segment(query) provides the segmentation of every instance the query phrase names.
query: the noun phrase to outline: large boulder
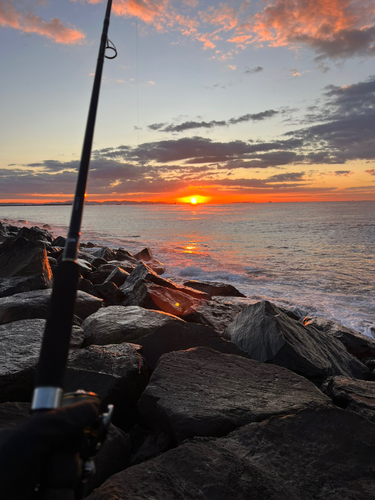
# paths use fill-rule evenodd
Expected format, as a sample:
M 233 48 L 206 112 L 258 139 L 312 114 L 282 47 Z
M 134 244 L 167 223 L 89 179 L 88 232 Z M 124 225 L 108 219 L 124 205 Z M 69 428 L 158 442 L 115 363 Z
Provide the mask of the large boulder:
M 287 369 L 236 356 L 225 354 L 206 348 L 197 348 L 184 351 L 172 352 L 161 357 L 146 389 L 138 403 L 139 412 L 143 424 L 154 429 L 161 429 L 172 437 L 178 443 L 195 436 L 223 436 L 235 429 L 251 422 L 264 420 L 274 415 L 294 413 L 302 409 L 319 406 L 326 407 L 331 403 L 330 399 L 322 394 L 312 383 Z
M 307 317 L 303 319 L 303 324 L 306 326 L 311 326 L 327 334 L 332 336 L 341 341 L 349 352 L 356 357 L 361 360 L 365 358 L 375 358 L 375 341 L 369 337 L 361 334 L 352 329 L 328 319 L 317 317 Z
M 224 336 L 232 341 L 241 349 L 258 361 L 271 363 L 285 367 L 308 378 L 316 383 L 321 383 L 329 376 L 338 375 L 363 379 L 369 374 L 368 368 L 346 350 L 342 343 L 333 337 L 310 326 L 305 326 L 289 317 L 274 305 L 266 301 L 262 301 L 248 307 L 238 314 L 232 324 L 227 327 Z
M 13 401 L 30 401 L 33 388 L 35 371 L 39 357 L 41 344 L 45 326 L 45 320 L 41 319 L 27 319 L 6 324 L 0 326 L 0 402 Z M 76 347 L 81 344 L 83 335 L 81 328 L 77 326 L 72 326 L 71 347 Z
M 98 247 L 100 248 L 95 248 L 95 249 L 91 251 L 91 253 L 93 256 L 98 258 L 99 257 L 104 259 L 107 261 L 113 260 L 115 258 L 115 254 L 110 248 L 106 247 Z
M 142 354 L 151 370 L 155 369 L 160 357 L 164 354 L 174 351 L 184 350 L 202 346 L 208 347 L 217 351 L 229 354 L 234 354 L 238 356 L 249 357 L 246 353 L 242 351 L 233 343 L 224 339 L 212 329 L 204 325 L 200 325 L 181 321 L 182 322 L 170 322 L 158 328 L 151 333 L 138 339 L 138 343 L 142 346 Z
M 225 296 L 242 297 L 246 296 L 243 294 L 233 286 L 229 284 L 220 282 L 190 280 L 184 282 L 184 286 L 186 286 L 197 290 L 202 291 L 212 296 Z
M 48 262 L 46 250 L 43 244 L 36 242 L 27 240 L 21 237 L 16 239 L 8 239 L 0 245 L 0 278 L 8 278 L 18 276 L 31 276 L 37 274 L 41 274 L 45 275 L 47 281 L 52 279 L 52 272 Z
M 29 227 L 23 227 L 19 230 L 17 235 L 16 238 L 24 238 L 30 241 L 42 241 L 47 243 L 51 243 L 53 239 L 52 235 L 46 230 L 35 226 L 34 227 L 27 228 Z
M 182 286 L 175 283 L 170 280 L 162 278 L 148 266 L 140 261 L 136 268 L 131 273 L 121 288 L 126 298 L 125 300 L 131 300 L 133 293 L 139 289 L 141 285 L 147 282 L 166 288 L 183 293 L 199 300 L 209 300 L 210 296 L 207 294 L 191 288 Z M 136 305 L 134 304 L 127 303 L 123 305 Z
M 94 295 L 103 299 L 103 304 L 106 308 L 107 306 L 120 305 L 124 298 L 123 294 L 116 285 L 112 282 L 106 282 L 97 285 L 93 285 L 93 293 Z
M 169 323 L 182 322 L 178 317 L 158 311 L 145 309 L 138 306 L 109 306 L 99 310 L 85 319 L 82 325 L 84 333 L 84 346 L 94 344 L 98 345 L 115 344 L 119 344 L 125 342 L 137 342 L 139 338 L 149 334 L 161 326 Z
M 215 297 L 208 301 L 191 306 L 181 317 L 186 321 L 208 325 L 222 336 L 227 326 L 231 324 L 239 312 L 240 312 L 251 303 L 255 303 L 255 300 L 250 299 L 242 300 L 231 300 Z
M 66 392 L 73 392 L 80 389 L 96 392 L 104 405 L 115 404 L 113 423 L 123 429 L 127 430 L 134 424 L 136 416 L 136 403 L 147 384 L 149 376 L 147 367 L 140 353 L 140 346 L 135 344 L 124 343 L 104 346 L 93 345 L 72 352 L 69 357 L 66 379 Z
M 129 468 L 113 476 L 89 496 L 87 500 L 107 500 L 128 499 L 137 500 L 152 499 L 247 500 L 251 499 L 272 500 L 375 500 L 375 426 L 359 416 L 339 409 L 319 407 L 300 411 L 286 416 L 279 416 L 260 422 L 251 423 L 234 431 L 226 437 L 212 439 L 196 438 L 188 441 L 156 458 Z
M 50 288 L 45 290 L 38 290 L 16 294 L 8 297 L 4 297 L 0 299 L 0 324 L 8 323 L 25 319 L 42 318 L 46 318 L 49 303 L 52 291 Z M 82 319 L 84 319 L 98 310 L 102 304 L 102 299 L 90 295 L 78 289 L 76 299 L 75 314 Z
M 39 273 L 39 274 L 28 276 L 21 276 L 6 278 L 0 278 L 0 298 L 20 293 L 49 288 L 51 288 L 53 284 L 52 280 L 52 276 L 46 273 Z
M 375 423 L 375 381 L 367 381 L 345 378 L 336 376 L 328 379 L 324 385 L 323 390 L 333 401 L 336 405 L 358 414 L 372 422 Z

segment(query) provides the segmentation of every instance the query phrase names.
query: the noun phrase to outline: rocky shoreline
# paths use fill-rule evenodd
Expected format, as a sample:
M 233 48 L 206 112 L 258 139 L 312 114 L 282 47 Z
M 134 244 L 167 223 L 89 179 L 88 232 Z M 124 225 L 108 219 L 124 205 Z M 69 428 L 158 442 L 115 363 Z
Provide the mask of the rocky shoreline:
M 107 440 L 95 459 L 97 473 L 88 483 L 89 500 L 145 499 L 200 499 L 204 500 L 259 499 L 375 499 L 375 340 L 324 318 L 299 318 L 296 314 L 265 301 L 259 302 L 224 283 L 163 279 L 164 265 L 155 259 L 148 247 L 133 255 L 124 248 L 111 249 L 88 242 L 80 245 L 79 260 L 80 276 L 65 391 L 83 389 L 98 392 L 104 405 L 114 403 L 115 413 Z M 27 416 L 54 273 L 62 254 L 65 238 L 51 236 L 47 227 L 18 227 L 0 223 L 0 430 L 14 425 Z

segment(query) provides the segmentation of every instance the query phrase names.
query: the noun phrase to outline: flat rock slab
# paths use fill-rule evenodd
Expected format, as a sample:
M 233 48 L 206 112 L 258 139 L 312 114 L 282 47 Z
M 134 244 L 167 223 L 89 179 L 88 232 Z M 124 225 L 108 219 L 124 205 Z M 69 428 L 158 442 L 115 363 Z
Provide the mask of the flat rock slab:
M 340 341 L 329 335 L 310 326 L 305 326 L 284 314 L 279 308 L 267 301 L 263 301 L 249 306 L 236 316 L 235 320 L 225 330 L 224 337 L 229 339 L 241 349 L 249 354 L 251 358 L 285 367 L 308 378 L 316 383 L 321 383 L 329 376 L 339 375 L 351 378 L 364 379 L 369 373 L 368 368 L 348 352 Z
M 148 366 L 153 370 L 156 366 L 161 356 L 166 353 L 188 349 L 201 346 L 208 347 L 217 351 L 229 354 L 234 354 L 240 356 L 249 357 L 248 355 L 231 342 L 224 339 L 215 332 L 212 328 L 202 325 L 184 322 L 176 322 L 174 323 L 169 323 L 155 330 L 151 333 L 138 339 L 138 343 L 142 346 L 142 354 L 146 361 Z
M 140 338 L 150 333 L 156 329 L 168 323 L 177 321 L 182 322 L 178 317 L 158 311 L 146 309 L 138 306 L 110 306 L 99 310 L 91 315 L 81 324 L 84 331 L 84 346 L 94 344 L 98 345 L 115 344 L 126 342 L 134 343 Z
M 334 321 L 317 317 L 315 318 L 305 317 L 302 324 L 311 326 L 332 336 L 341 341 L 348 351 L 359 359 L 361 360 L 365 358 L 375 358 L 375 341 L 369 337 L 361 334 L 350 328 L 348 328 Z
M 229 284 L 221 282 L 201 281 L 194 280 L 184 281 L 184 286 L 186 286 L 197 290 L 202 291 L 212 296 L 226 296 L 245 297 L 245 295 L 243 294 L 233 286 Z
M 314 384 L 286 369 L 231 355 L 223 354 L 207 348 L 198 348 L 185 351 L 174 352 L 164 355 L 152 375 L 149 384 L 139 400 L 138 407 L 143 424 L 150 428 L 160 428 L 179 443 L 190 437 L 199 436 L 223 436 L 235 429 L 254 421 L 261 421 L 273 415 L 294 413 L 304 408 L 331 405 L 331 400 L 319 391 Z
M 36 366 L 39 358 L 41 343 L 45 326 L 45 320 L 41 319 L 30 319 L 13 322 L 0 326 L 0 402 L 13 401 L 29 401 L 32 393 Z M 83 335 L 82 329 L 77 326 L 73 326 L 72 332 L 71 345 L 77 347 L 77 344 L 82 343 Z
M 3 324 L 24 319 L 46 318 L 50 298 L 52 291 L 50 288 L 43 290 L 36 290 L 17 294 L 7 297 L 0 298 L 0 324 Z M 75 315 L 83 319 L 97 311 L 102 305 L 102 299 L 95 297 L 79 290 L 76 297 Z
M 113 476 L 87 498 L 91 500 L 108 500 L 127 499 L 138 500 L 153 499 L 174 500 L 178 499 L 195 500 L 328 500 L 375 500 L 375 476 L 373 472 L 375 465 L 375 426 L 358 416 L 339 409 L 317 409 L 303 410 L 294 414 L 247 425 L 222 438 L 198 438 L 188 441 L 156 458 L 129 468 Z
M 331 377 L 326 383 L 323 390 L 333 401 L 336 405 L 358 414 L 372 422 L 375 423 L 375 381 L 367 381 L 338 377 Z
M 101 346 L 90 346 L 72 352 L 69 357 L 66 379 L 66 392 L 73 392 L 79 389 L 96 392 L 104 405 L 115 404 L 113 423 L 123 429 L 127 429 L 134 424 L 136 413 L 136 404 L 149 379 L 148 369 L 140 353 L 140 346 L 128 343 Z

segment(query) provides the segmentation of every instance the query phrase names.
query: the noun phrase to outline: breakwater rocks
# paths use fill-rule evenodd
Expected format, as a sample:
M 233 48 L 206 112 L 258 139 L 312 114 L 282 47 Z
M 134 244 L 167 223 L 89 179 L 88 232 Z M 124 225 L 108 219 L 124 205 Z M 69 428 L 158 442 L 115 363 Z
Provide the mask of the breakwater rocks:
M 301 318 L 266 301 L 260 302 L 223 283 L 189 282 L 163 278 L 164 266 L 153 257 L 150 248 L 132 256 L 126 249 L 109 249 L 88 242 L 81 245 L 79 255 L 80 276 L 65 391 L 83 389 L 98 392 L 104 404 L 114 403 L 115 412 L 108 438 L 95 458 L 97 473 L 88 483 L 89 500 L 200 499 L 204 500 L 287 499 L 375 499 L 375 341 L 341 325 L 321 318 Z M 0 225 L 0 429 L 14 425 L 27 415 L 54 273 L 62 254 L 65 241 L 62 237 L 55 238 L 45 229 Z

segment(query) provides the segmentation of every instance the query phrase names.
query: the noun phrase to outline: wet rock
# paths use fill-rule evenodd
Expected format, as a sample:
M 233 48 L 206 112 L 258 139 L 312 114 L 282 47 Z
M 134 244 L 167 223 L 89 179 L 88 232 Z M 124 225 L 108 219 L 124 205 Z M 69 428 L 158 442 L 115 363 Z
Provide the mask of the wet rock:
M 167 324 L 158 328 L 151 333 L 138 339 L 138 343 L 142 346 L 142 354 L 151 370 L 155 369 L 160 357 L 164 354 L 169 352 L 190 349 L 195 347 L 204 346 L 209 347 L 217 351 L 229 354 L 234 354 L 238 356 L 249 357 L 246 353 L 242 351 L 234 344 L 224 339 L 220 336 L 212 329 L 207 326 L 183 322 L 177 322 Z
M 148 247 L 147 247 L 142 250 L 134 255 L 134 258 L 138 260 L 149 261 L 153 259 L 153 257 L 152 250 Z
M 152 432 L 147 431 L 137 426 L 134 427 L 137 428 L 139 434 L 143 434 L 139 444 L 137 443 L 134 451 L 131 456 L 130 463 L 133 465 L 140 463 L 155 457 L 173 447 L 174 447 L 170 436 L 159 429 Z M 133 442 L 135 432 L 133 427 L 130 433 Z
M 46 318 L 50 298 L 52 291 L 50 288 L 45 290 L 38 290 L 16 294 L 8 297 L 4 297 L 0 299 L 0 324 L 3 324 L 24 319 Z M 102 299 L 90 295 L 82 291 L 77 291 L 75 314 L 83 319 L 97 311 L 102 306 Z
M 148 381 L 148 370 L 140 353 L 140 345 L 124 343 L 112 345 L 100 346 L 96 345 L 83 348 L 72 352 L 69 358 L 66 380 L 66 392 L 82 389 L 98 393 L 103 405 L 114 404 L 115 408 L 113 423 L 122 429 L 127 430 L 134 424 L 136 416 L 136 404 Z
M 160 498 L 164 500 L 187 499 L 212 500 L 247 500 L 251 498 L 266 500 L 371 500 L 375 498 L 375 476 L 372 471 L 375 466 L 375 442 L 374 425 L 358 416 L 339 409 L 317 409 L 304 410 L 287 416 L 275 417 L 265 421 L 252 423 L 236 430 L 226 437 L 213 439 L 197 438 L 188 441 L 154 459 L 129 468 L 113 476 L 87 498 L 91 500 L 116 500 L 120 498 L 137 500 Z
M 6 324 L 0 326 L 0 402 L 13 401 L 30 401 L 33 389 L 35 370 L 39 357 L 41 343 L 45 326 L 45 320 L 41 319 L 27 319 Z M 72 331 L 71 346 L 75 347 L 82 342 L 83 333 L 79 327 L 73 326 Z
M 240 312 L 251 303 L 249 298 L 247 302 L 235 301 L 230 301 L 227 299 L 219 299 L 216 297 L 206 302 L 200 303 L 189 308 L 182 316 L 185 321 L 198 323 L 208 325 L 221 335 L 223 334 L 227 326 L 231 324 L 239 312 Z
M 111 260 L 106 264 L 114 266 L 113 267 L 113 268 L 118 267 L 127 272 L 130 273 L 134 270 L 137 264 L 137 260 L 135 264 L 130 261 L 126 260 L 121 260 L 123 261 L 117 260 Z
M 153 271 L 159 275 L 161 275 L 165 273 L 165 266 L 159 261 L 155 259 L 153 259 L 149 261 L 148 260 L 147 264 Z
M 44 289 L 52 287 L 52 279 L 46 274 L 41 273 L 34 275 L 23 277 L 25 276 L 20 276 L 8 278 L 0 278 L 0 298 L 9 296 L 20 293 L 25 292 Z
M 146 389 L 138 403 L 138 408 L 143 425 L 153 429 L 159 428 L 166 432 L 178 443 L 195 436 L 223 436 L 237 428 L 252 422 L 264 420 L 274 415 L 294 413 L 306 408 L 318 406 L 326 407 L 331 401 L 319 391 L 314 384 L 286 369 L 200 347 L 186 351 L 172 352 L 161 357 Z
M 375 340 L 370 338 L 342 325 L 331 320 L 316 317 L 316 318 L 305 317 L 303 321 L 303 325 L 309 325 L 329 335 L 331 335 L 342 342 L 348 351 L 362 361 L 364 358 L 375 357 Z
M 125 298 L 126 303 L 123 305 L 135 305 L 137 304 L 127 302 L 132 300 L 131 298 L 133 293 L 141 287 L 141 284 L 147 282 L 179 292 L 201 300 L 209 300 L 210 296 L 203 292 L 179 285 L 161 277 L 156 273 L 152 269 L 142 262 L 140 262 L 134 270 L 130 274 L 121 289 L 125 295 L 126 299 Z
M 323 387 L 323 391 L 331 398 L 336 405 L 347 410 L 358 414 L 362 416 L 373 423 L 375 423 L 375 381 L 367 381 L 338 377 L 332 377 L 326 381 Z
M 31 276 L 37 274 L 44 274 L 47 281 L 52 278 L 52 273 L 48 262 L 46 250 L 43 245 L 41 246 L 36 242 L 27 240 L 21 237 L 16 239 L 9 239 L 0 245 L 0 278 L 7 278 L 19 276 Z
M 120 247 L 115 253 L 114 260 L 121 261 L 128 261 L 136 265 L 138 262 L 136 258 L 128 251 Z
M 249 306 L 236 316 L 235 321 L 225 329 L 224 337 L 229 339 L 253 358 L 261 362 L 266 362 L 285 367 L 312 380 L 316 383 L 320 383 L 330 376 L 337 375 L 362 379 L 368 375 L 369 371 L 359 360 L 347 352 L 342 343 L 333 337 L 310 326 L 305 326 L 290 318 L 275 306 L 267 301 L 263 301 Z
M 221 282 L 214 282 L 204 281 L 190 280 L 184 282 L 184 286 L 187 286 L 194 289 L 205 292 L 211 296 L 225 296 L 246 297 L 232 285 Z
M 87 318 L 82 324 L 85 339 L 84 346 L 94 344 L 98 345 L 115 344 L 126 342 L 137 342 L 139 338 L 145 336 L 163 325 L 168 323 L 183 322 L 178 317 L 163 313 L 158 311 L 145 309 L 138 306 L 111 306 L 101 309 Z
M 138 292 L 144 291 L 145 297 L 139 305 L 143 304 L 147 307 L 157 308 L 167 313 L 179 316 L 183 315 L 187 310 L 193 306 L 197 306 L 203 302 L 203 301 L 181 291 L 160 286 L 153 284 L 148 284 L 139 288 Z M 129 298 L 125 299 L 124 303 L 129 303 Z
M 95 285 L 102 284 L 108 277 L 112 272 L 113 271 L 113 267 L 109 267 L 106 265 L 102 266 L 100 266 L 97 270 L 92 272 L 89 276 L 88 279 Z

